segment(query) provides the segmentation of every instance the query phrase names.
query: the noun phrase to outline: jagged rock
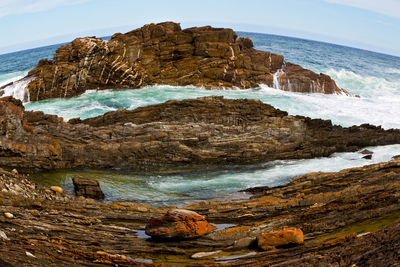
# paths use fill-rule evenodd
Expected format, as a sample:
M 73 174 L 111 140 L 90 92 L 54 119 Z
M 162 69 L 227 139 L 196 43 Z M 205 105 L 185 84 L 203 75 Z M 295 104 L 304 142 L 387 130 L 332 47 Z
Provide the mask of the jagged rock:
M 173 209 L 175 210 L 170 210 L 164 215 L 160 217 L 150 219 L 149 223 L 146 227 L 145 233 L 153 238 L 160 239 L 188 239 L 202 236 L 217 228 L 206 221 L 204 216 L 202 216 L 195 212 L 189 210 L 177 209 Z
M 8 98 L 0 99 L 0 167 L 6 168 L 45 169 L 88 168 L 109 168 L 157 170 L 180 166 L 188 166 L 192 168 L 200 168 L 234 164 L 253 164 L 282 159 L 296 159 L 328 156 L 335 152 L 356 151 L 363 147 L 400 143 L 400 130 L 387 130 L 367 124 L 346 128 L 332 125 L 331 121 L 289 115 L 257 100 L 242 99 L 234 100 L 221 97 L 206 97 L 179 101 L 168 101 L 161 104 L 141 107 L 131 111 L 123 110 L 107 113 L 102 116 L 81 121 L 77 120 L 67 123 L 57 116 L 44 114 L 40 112 L 24 111 L 23 106 Z
M 334 81 L 327 75 L 314 73 L 299 66 L 285 62 L 283 56 L 254 49 L 252 40 L 248 38 L 237 38 L 237 34 L 232 29 L 213 28 L 209 26 L 197 28 L 190 28 L 182 30 L 179 24 L 171 22 L 156 24 L 149 24 L 125 34 L 114 34 L 109 42 L 95 37 L 79 38 L 70 43 L 59 48 L 52 60 L 43 59 L 38 64 L 21 82 L 29 82 L 28 87 L 31 101 L 52 98 L 62 98 L 76 96 L 88 89 L 137 88 L 159 84 L 164 84 L 176 86 L 194 85 L 209 88 L 249 88 L 264 84 L 284 90 L 299 92 L 316 92 L 330 94 L 348 94 L 345 90 L 338 88 Z
M 257 241 L 259 248 L 263 249 L 264 250 L 268 250 L 273 249 L 279 246 L 281 246 L 293 244 L 301 244 L 304 242 L 303 233 L 301 229 L 290 227 L 289 227 L 282 229 L 282 230 L 271 233 L 262 233 L 262 234 L 258 236 Z
M 366 155 L 372 155 L 373 153 L 373 152 L 367 149 L 362 150 L 360 153 Z
M 72 179 L 74 186 L 74 188 L 76 196 L 82 196 L 87 198 L 98 199 L 104 199 L 104 194 L 101 189 L 98 181 L 94 179 L 76 176 Z

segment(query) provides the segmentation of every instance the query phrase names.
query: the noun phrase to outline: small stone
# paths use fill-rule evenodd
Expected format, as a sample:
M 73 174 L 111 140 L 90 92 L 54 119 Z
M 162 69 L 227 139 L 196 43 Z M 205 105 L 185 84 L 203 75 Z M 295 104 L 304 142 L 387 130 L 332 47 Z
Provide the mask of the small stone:
M 14 215 L 8 212 L 5 212 L 4 215 L 6 218 L 10 219 L 14 218 Z
M 282 229 L 282 230 L 271 233 L 263 233 L 257 237 L 258 246 L 262 249 L 265 250 L 274 249 L 275 247 L 292 244 L 301 244 L 304 242 L 303 233 L 301 229 L 290 227 L 286 227 Z
M 14 168 L 11 172 L 11 174 L 15 176 L 18 175 L 18 171 L 15 169 Z
M 3 188 L 1 192 L 4 193 L 8 193 L 8 190 L 4 188 L 4 190 Z
M 2 231 L 0 229 L 0 237 L 5 240 L 9 240 L 9 239 L 6 234 Z
M 372 155 L 373 153 L 373 152 L 367 149 L 362 150 L 360 153 L 366 155 Z
M 200 252 L 196 253 L 191 256 L 192 259 L 199 259 L 213 256 L 218 254 L 222 252 L 221 250 L 217 250 L 219 251 L 205 252 Z
M 14 189 L 16 192 L 20 192 L 24 190 L 17 184 L 14 185 Z
M 31 253 L 26 251 L 26 255 L 30 257 L 36 258 L 36 256 L 35 256 Z
M 58 186 L 51 186 L 50 189 L 55 192 L 58 193 L 63 194 L 63 192 L 64 192 L 62 188 Z

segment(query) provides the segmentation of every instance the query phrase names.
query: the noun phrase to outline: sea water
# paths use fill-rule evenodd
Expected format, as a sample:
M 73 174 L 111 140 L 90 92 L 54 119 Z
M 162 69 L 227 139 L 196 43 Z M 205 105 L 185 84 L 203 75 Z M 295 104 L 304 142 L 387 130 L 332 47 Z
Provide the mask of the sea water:
M 292 93 L 261 85 L 259 87 L 245 90 L 208 90 L 189 86 L 185 87 L 177 87 L 161 85 L 141 89 L 89 91 L 80 96 L 68 99 L 53 99 L 36 102 L 25 103 L 26 110 L 40 110 L 50 114 L 56 114 L 66 120 L 78 117 L 89 118 L 122 108 L 131 109 L 147 105 L 160 103 L 173 99 L 183 99 L 214 95 L 222 95 L 227 98 L 248 98 L 259 99 L 291 114 L 332 120 L 335 125 L 349 126 L 367 123 L 381 126 L 386 129 L 393 128 L 400 128 L 400 58 L 358 49 L 331 44 L 280 36 L 241 32 L 240 36 L 252 37 L 256 49 L 269 51 L 284 55 L 286 60 L 317 72 L 327 73 L 337 82 L 338 86 L 350 92 L 354 96 Z M 47 185 L 58 184 L 72 190 L 71 176 L 80 174 L 99 179 L 108 200 L 135 200 L 159 205 L 175 203 L 184 203 L 188 201 L 227 196 L 242 189 L 257 186 L 274 186 L 286 183 L 295 176 L 314 171 L 337 171 L 345 168 L 359 166 L 377 162 L 390 160 L 392 156 L 400 154 L 400 145 L 368 148 L 374 152 L 372 160 L 363 159 L 360 153 L 345 153 L 335 154 L 328 158 L 304 160 L 280 161 L 253 166 L 244 166 L 214 171 L 185 173 L 177 175 L 149 175 L 88 170 L 82 171 L 62 171 L 50 173 L 43 173 L 36 176 L 37 181 Z M 59 45 L 0 55 L 0 86 L 21 78 L 43 58 L 51 58 Z M 21 95 L 17 85 L 9 94 L 16 96 Z

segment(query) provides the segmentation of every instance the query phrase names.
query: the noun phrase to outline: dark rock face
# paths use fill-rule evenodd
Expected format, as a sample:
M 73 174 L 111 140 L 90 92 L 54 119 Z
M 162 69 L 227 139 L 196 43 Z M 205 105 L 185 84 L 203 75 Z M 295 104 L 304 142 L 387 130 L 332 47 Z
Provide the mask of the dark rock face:
M 107 89 L 138 88 L 158 84 L 164 84 L 176 86 L 192 85 L 209 88 L 252 88 L 262 84 L 296 92 L 316 92 L 330 94 L 334 93 L 341 94 L 347 92 L 337 87 L 335 83 L 329 76 L 312 72 L 299 66 L 284 62 L 283 56 L 261 51 L 255 50 L 251 38 L 237 38 L 237 34 L 230 29 L 213 28 L 209 26 L 182 30 L 179 24 L 171 22 L 156 24 L 149 24 L 125 34 L 114 34 L 110 41 L 92 37 L 80 38 L 58 49 L 52 60 L 41 60 L 36 67 L 28 73 L 28 78 L 34 78 L 28 85 L 31 101 L 53 98 L 62 98 L 76 96 L 88 89 Z
M 94 179 L 76 176 L 72 179 L 74 186 L 74 188 L 76 196 L 82 196 L 87 198 L 98 199 L 104 199 L 104 194 L 101 189 L 98 181 Z
M 234 164 L 252 164 L 281 159 L 295 159 L 328 156 L 335 152 L 356 151 L 363 147 L 400 143 L 400 130 L 384 130 L 379 127 L 364 125 L 347 128 L 332 125 L 331 121 L 315 120 L 299 116 L 291 116 L 260 101 L 244 99 L 232 100 L 221 97 L 206 97 L 179 101 L 169 101 L 162 104 L 143 107 L 131 111 L 123 110 L 108 113 L 102 116 L 82 121 L 77 119 L 67 123 L 57 116 L 44 114 L 40 112 L 24 111 L 21 102 L 8 98 L 0 99 L 0 167 L 11 168 L 47 169 L 66 168 L 105 168 L 116 167 L 124 169 L 143 169 L 152 170 L 177 166 L 190 166 L 194 167 L 215 166 Z

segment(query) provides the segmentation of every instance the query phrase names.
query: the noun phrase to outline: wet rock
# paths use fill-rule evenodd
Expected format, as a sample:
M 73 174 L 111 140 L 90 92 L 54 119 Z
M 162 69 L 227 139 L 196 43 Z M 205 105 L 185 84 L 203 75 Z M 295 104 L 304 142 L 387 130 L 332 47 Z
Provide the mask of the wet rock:
M 24 80 L 31 79 L 28 86 L 32 101 L 50 98 L 62 98 L 75 96 L 84 92 L 88 89 L 109 89 L 140 88 L 157 84 L 166 84 L 176 86 L 194 85 L 209 88 L 254 88 L 260 84 L 275 85 L 278 89 L 300 92 L 316 92 L 329 94 L 336 93 L 347 93 L 338 87 L 329 76 L 315 73 L 293 64 L 285 63 L 283 56 L 254 49 L 252 40 L 248 38 L 237 38 L 237 34 L 231 29 L 214 28 L 209 26 L 191 28 L 182 30 L 179 24 L 170 22 L 156 24 L 149 24 L 125 34 L 115 34 L 109 41 L 93 37 L 79 38 L 70 43 L 59 48 L 51 60 L 40 60 L 38 64 L 28 75 Z M 274 74 L 283 73 L 275 79 L 281 84 L 274 84 Z
M 204 217 L 195 212 L 189 210 L 177 209 L 173 209 L 175 210 L 170 210 L 163 216 L 150 219 L 149 223 L 146 227 L 145 233 L 153 238 L 160 239 L 188 239 L 202 236 L 217 228 L 206 221 Z
M 373 153 L 373 152 L 367 149 L 362 150 L 360 153 L 366 155 L 372 155 Z
M 366 155 L 361 158 L 365 159 L 370 160 L 372 159 L 372 154 L 368 154 L 370 155 Z
M 391 158 L 393 159 L 397 159 L 395 160 L 400 159 L 400 155 L 396 155 Z
M 302 229 L 301 230 L 297 228 L 290 227 L 282 229 L 282 230 L 271 233 L 263 233 L 257 237 L 258 247 L 264 250 L 268 250 L 273 249 L 280 246 L 295 244 L 301 244 L 304 242 Z
M 104 199 L 104 194 L 101 189 L 98 181 L 94 179 L 76 176 L 72 179 L 74 186 L 74 188 L 76 196 L 82 196 L 87 198 L 98 199 Z
M 61 187 L 57 186 L 51 186 L 50 189 L 54 192 L 62 194 L 64 193 L 64 191 Z
M 5 133 L 0 135 L 0 167 L 15 167 L 35 170 L 40 169 L 91 168 L 116 168 L 134 170 L 161 170 L 184 166 L 194 168 L 213 167 L 242 164 L 254 164 L 277 160 L 325 157 L 335 152 L 356 151 L 364 147 L 400 143 L 400 130 L 387 130 L 370 125 L 355 126 L 348 128 L 332 125 L 331 121 L 289 115 L 257 100 L 241 99 L 234 100 L 221 97 L 205 97 L 178 101 L 170 101 L 160 104 L 141 107 L 131 111 L 123 110 L 112 112 L 74 124 L 64 122 L 61 118 L 40 112 L 24 111 L 23 106 L 17 106 L 8 98 L 0 99 L 0 131 Z

